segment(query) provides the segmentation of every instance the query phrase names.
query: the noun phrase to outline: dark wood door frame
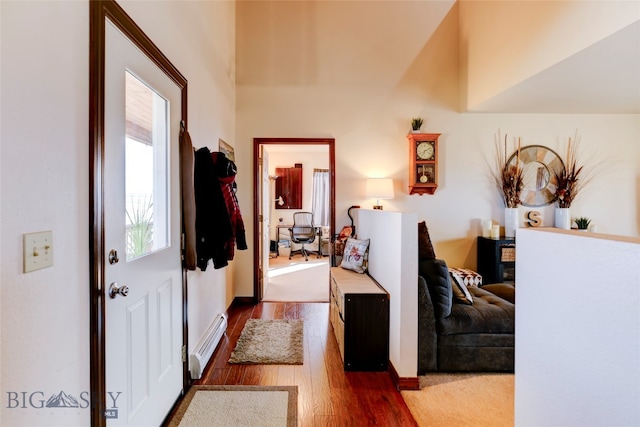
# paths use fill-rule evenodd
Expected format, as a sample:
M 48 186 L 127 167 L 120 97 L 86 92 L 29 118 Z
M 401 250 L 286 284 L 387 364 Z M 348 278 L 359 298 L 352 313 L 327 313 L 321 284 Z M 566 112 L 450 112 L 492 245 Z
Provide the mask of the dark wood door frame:
M 90 198 L 89 216 L 90 224 L 89 236 L 90 260 L 90 372 L 91 426 L 96 427 L 106 427 L 105 411 L 106 405 L 106 360 L 105 356 L 106 342 L 105 327 L 106 323 L 105 306 L 105 255 L 104 200 L 103 188 L 104 178 L 104 149 L 105 51 L 105 22 L 107 18 L 181 89 L 181 118 L 187 129 L 187 80 L 114 0 L 90 0 L 90 6 L 89 123 L 89 138 L 90 156 L 89 160 Z M 182 275 L 183 309 L 183 344 L 187 349 L 187 312 L 186 271 L 183 267 Z M 183 384 L 186 389 L 190 382 L 186 360 L 183 364 Z
M 259 231 L 259 220 L 261 196 L 259 191 L 261 180 L 261 174 L 259 161 L 260 155 L 260 147 L 263 145 L 327 145 L 329 153 L 330 187 L 330 227 L 331 233 L 335 233 L 335 138 L 254 138 L 253 151 L 254 196 L 253 223 L 254 230 L 253 234 L 254 258 L 253 262 L 254 268 L 254 283 L 253 302 L 257 304 L 262 300 L 262 289 L 260 285 L 259 256 L 260 253 L 259 248 L 261 237 Z

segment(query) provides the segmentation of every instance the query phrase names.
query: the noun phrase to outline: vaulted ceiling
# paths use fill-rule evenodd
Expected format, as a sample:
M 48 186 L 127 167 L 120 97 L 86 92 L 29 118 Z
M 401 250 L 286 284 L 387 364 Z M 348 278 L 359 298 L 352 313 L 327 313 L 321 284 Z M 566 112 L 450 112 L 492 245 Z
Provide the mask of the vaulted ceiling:
M 476 112 L 551 113 L 640 114 L 640 20 L 635 23 L 602 40 L 486 101 L 472 110 Z
M 384 92 L 395 85 L 444 22 L 457 27 L 456 0 L 386 1 L 355 0 L 351 1 L 242 1 L 238 2 L 237 12 L 239 17 L 236 83 L 240 86 L 280 88 L 281 97 L 302 86 L 320 98 L 338 95 L 330 90 L 339 89 L 340 102 L 346 105 L 370 102 L 376 96 L 384 100 Z M 551 113 L 640 114 L 640 19 L 629 16 L 631 24 L 587 46 L 560 58 L 507 87 L 493 88 L 488 97 L 469 107 L 459 107 L 464 112 L 523 113 Z M 582 20 L 578 15 L 578 24 L 585 32 L 599 24 L 592 16 Z M 581 11 L 569 0 L 555 3 L 569 10 L 574 20 Z M 581 37 L 566 30 L 557 42 L 562 45 Z M 535 10 L 546 10 L 533 1 L 525 2 Z M 538 28 L 538 36 L 546 36 L 543 29 Z M 558 20 L 564 17 L 549 16 Z

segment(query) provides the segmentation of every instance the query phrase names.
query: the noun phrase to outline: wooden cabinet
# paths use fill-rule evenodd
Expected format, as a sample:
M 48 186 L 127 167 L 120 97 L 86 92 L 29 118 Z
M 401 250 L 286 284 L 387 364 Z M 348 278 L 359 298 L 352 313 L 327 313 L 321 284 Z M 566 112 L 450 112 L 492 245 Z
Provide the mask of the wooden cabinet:
M 332 267 L 330 276 L 331 286 L 330 319 L 343 361 L 345 371 L 384 371 L 388 370 L 389 348 L 389 294 L 374 279 L 367 275 L 357 273 L 337 267 Z
M 409 143 L 409 194 L 434 194 L 438 186 L 438 158 L 439 154 L 438 141 L 440 134 L 432 134 L 412 133 L 407 136 Z
M 516 247 L 514 238 L 494 238 L 478 237 L 477 246 L 477 267 L 478 273 L 483 277 L 483 284 L 500 283 L 506 281 L 515 281 L 515 256 Z
M 295 164 L 295 167 L 291 168 L 276 168 L 275 170 L 277 178 L 275 184 L 276 191 L 275 196 L 276 199 L 282 197 L 283 201 L 282 205 L 275 203 L 275 209 L 302 209 L 302 164 Z

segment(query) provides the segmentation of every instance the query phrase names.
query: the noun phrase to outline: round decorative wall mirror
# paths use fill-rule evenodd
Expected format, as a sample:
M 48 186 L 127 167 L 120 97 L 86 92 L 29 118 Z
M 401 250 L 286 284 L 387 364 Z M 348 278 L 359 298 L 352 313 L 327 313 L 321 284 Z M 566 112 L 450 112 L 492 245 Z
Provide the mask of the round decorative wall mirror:
M 519 164 L 523 171 L 523 188 L 520 197 L 522 206 L 532 207 L 536 207 L 548 205 L 556 200 L 556 193 L 557 185 L 556 174 L 565 168 L 560 156 L 552 150 L 544 146 L 538 145 L 524 146 L 520 150 L 520 155 Z M 515 166 L 518 161 L 517 151 L 508 159 L 507 166 Z

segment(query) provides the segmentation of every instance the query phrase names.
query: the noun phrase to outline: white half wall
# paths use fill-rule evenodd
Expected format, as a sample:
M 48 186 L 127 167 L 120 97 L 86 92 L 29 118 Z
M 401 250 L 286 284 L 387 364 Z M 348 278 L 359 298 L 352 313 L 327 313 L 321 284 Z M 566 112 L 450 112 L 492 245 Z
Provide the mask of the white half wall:
M 517 297 L 515 372 L 515 424 L 520 427 L 531 426 L 640 426 L 640 239 L 549 228 L 540 230 L 520 229 L 517 233 Z
M 417 358 L 418 348 L 417 317 L 418 263 L 417 214 L 379 210 L 370 210 L 360 209 L 356 211 L 356 231 L 359 239 L 370 239 L 368 273 L 390 293 L 390 316 L 389 359 L 400 378 L 417 377 Z

